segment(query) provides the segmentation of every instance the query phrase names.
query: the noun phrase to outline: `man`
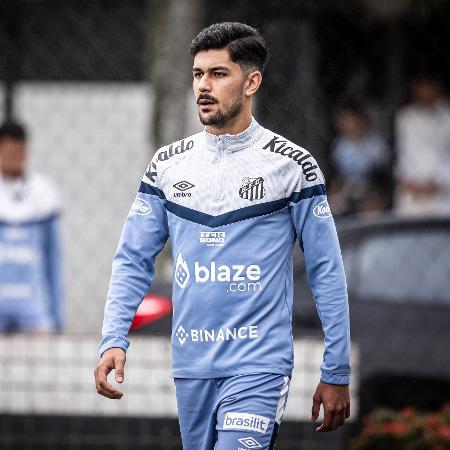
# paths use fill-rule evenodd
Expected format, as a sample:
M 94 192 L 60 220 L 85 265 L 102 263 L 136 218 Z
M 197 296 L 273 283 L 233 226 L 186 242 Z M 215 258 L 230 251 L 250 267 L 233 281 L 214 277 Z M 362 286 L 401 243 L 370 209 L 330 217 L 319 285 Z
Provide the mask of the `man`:
M 48 333 L 60 330 L 62 326 L 62 312 L 61 263 L 59 239 L 59 197 L 53 185 L 41 175 L 29 173 L 26 169 L 26 132 L 22 125 L 9 121 L 0 126 L 0 332 L 12 331 L 40 333 Z
M 328 191 L 328 198 L 334 212 L 342 215 L 354 213 L 371 214 L 381 211 L 387 207 L 389 179 L 388 170 L 390 160 L 389 149 L 382 135 L 377 132 L 372 125 L 369 116 L 358 102 L 349 98 L 339 105 L 336 112 L 335 124 L 338 134 L 332 147 L 331 157 L 335 172 L 335 179 Z
M 321 379 L 313 399 L 312 420 L 317 419 L 321 402 L 325 409 L 324 422 L 316 431 L 335 430 L 349 415 L 349 325 L 345 278 L 334 223 L 327 205 L 322 175 L 315 161 L 307 151 L 259 125 L 252 117 L 252 100 L 260 86 L 267 53 L 264 38 L 254 29 L 241 23 L 219 23 L 206 28 L 192 41 L 193 69 L 193 87 L 204 131 L 158 150 L 144 176 L 138 193 L 124 227 L 116 256 L 106 305 L 99 364 L 95 370 L 97 392 L 107 397 L 118 399 L 123 394 L 107 382 L 107 374 L 114 368 L 117 382 L 123 382 L 127 332 L 136 309 L 152 281 L 155 259 L 170 234 L 174 261 L 172 357 L 183 449 L 188 450 L 225 450 L 248 447 L 272 449 L 285 407 L 293 362 L 291 322 L 292 300 L 292 251 L 296 236 L 304 252 L 309 278 L 325 333 L 325 353 Z
M 395 124 L 396 132 L 397 159 L 396 168 L 397 185 L 395 199 L 395 208 L 398 213 L 406 215 L 448 215 L 450 211 L 450 184 L 448 175 L 450 168 L 450 107 L 442 84 L 435 78 L 429 75 L 415 77 L 411 86 L 411 92 L 412 102 L 400 110 L 397 115 Z

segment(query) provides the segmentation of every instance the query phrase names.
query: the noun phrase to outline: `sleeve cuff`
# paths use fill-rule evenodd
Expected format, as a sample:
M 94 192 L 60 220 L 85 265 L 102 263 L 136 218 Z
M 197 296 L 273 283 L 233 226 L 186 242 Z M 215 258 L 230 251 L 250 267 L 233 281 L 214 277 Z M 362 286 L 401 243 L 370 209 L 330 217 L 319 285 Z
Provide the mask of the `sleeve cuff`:
M 338 374 L 322 372 L 322 374 L 320 380 L 325 383 L 329 384 L 342 385 L 348 385 L 350 382 L 350 375 L 348 374 Z
M 107 350 L 111 348 L 120 348 L 124 350 L 126 352 L 130 344 L 129 340 L 124 337 L 118 336 L 105 336 L 102 340 L 99 349 L 99 353 L 100 357 L 101 357 L 103 353 Z

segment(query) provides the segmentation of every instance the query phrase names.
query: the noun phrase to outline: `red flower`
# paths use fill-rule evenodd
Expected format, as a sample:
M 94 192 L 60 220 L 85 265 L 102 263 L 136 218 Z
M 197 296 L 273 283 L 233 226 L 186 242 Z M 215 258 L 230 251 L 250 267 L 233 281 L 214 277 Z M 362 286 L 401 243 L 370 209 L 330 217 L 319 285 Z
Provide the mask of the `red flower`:
M 391 423 L 384 424 L 383 429 L 384 432 L 395 436 L 404 436 L 408 431 L 408 427 L 406 424 L 402 423 L 395 422 L 391 422 Z
M 430 414 L 430 415 L 424 418 L 423 424 L 423 428 L 426 429 L 431 430 L 435 430 L 442 426 L 442 419 L 439 415 L 435 414 Z
M 404 417 L 407 418 L 414 418 L 412 417 L 416 416 L 416 410 L 412 407 L 407 407 L 409 408 L 405 408 L 401 411 Z
M 436 433 L 439 438 L 450 439 L 450 426 L 440 426 L 436 431 Z

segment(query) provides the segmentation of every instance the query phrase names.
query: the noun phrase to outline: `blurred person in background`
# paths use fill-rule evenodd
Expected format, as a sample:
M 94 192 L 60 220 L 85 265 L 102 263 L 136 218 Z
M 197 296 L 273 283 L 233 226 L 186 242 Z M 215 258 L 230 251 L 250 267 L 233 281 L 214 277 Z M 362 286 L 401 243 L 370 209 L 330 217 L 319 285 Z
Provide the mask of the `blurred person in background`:
M 395 134 L 397 157 L 395 176 L 397 180 L 395 199 L 395 211 L 404 214 L 420 215 L 429 214 L 450 215 L 450 108 L 442 84 L 434 77 L 426 75 L 417 77 L 413 81 L 411 87 L 411 103 L 406 106 L 399 111 L 396 118 Z
M 267 55 L 265 40 L 255 28 L 238 23 L 219 23 L 206 28 L 191 42 L 191 53 L 194 58 L 193 85 L 200 121 L 205 127 L 204 131 L 159 149 L 150 163 L 125 224 L 115 257 L 106 306 L 100 348 L 101 358 L 95 370 L 97 393 L 117 400 L 124 394 L 107 382 L 107 375 L 114 368 L 117 383 L 124 382 L 125 353 L 129 344 L 127 337 L 132 319 L 153 278 L 155 258 L 170 235 L 174 260 L 172 358 L 172 374 L 175 380 L 181 434 L 184 450 L 227 450 L 241 448 L 273 449 L 287 400 L 293 363 L 291 318 L 293 296 L 292 273 L 292 253 L 296 235 L 304 253 L 308 275 L 325 334 L 325 348 L 320 380 L 313 397 L 312 420 L 316 421 L 322 404 L 325 416 L 317 432 L 332 431 L 342 426 L 350 414 L 349 380 L 350 364 L 349 314 L 344 270 L 334 223 L 327 202 L 323 176 L 315 160 L 309 152 L 259 124 L 252 116 L 252 100 L 260 86 Z M 207 247 L 201 240 L 202 233 L 221 237 L 220 245 Z
M 59 215 L 60 207 L 59 196 L 53 184 L 41 175 L 31 173 L 26 169 L 27 149 L 27 138 L 25 129 L 21 124 L 9 121 L 0 125 L 0 332 L 52 333 L 62 329 L 62 320 L 61 262 L 59 236 Z
M 344 215 L 354 213 L 373 213 L 384 209 L 388 206 L 390 182 L 389 172 L 390 158 L 389 149 L 383 137 L 373 129 L 369 117 L 360 105 L 352 99 L 347 99 L 338 106 L 335 119 L 338 135 L 332 147 L 331 159 L 334 171 L 334 178 L 329 190 L 330 206 L 335 214 Z

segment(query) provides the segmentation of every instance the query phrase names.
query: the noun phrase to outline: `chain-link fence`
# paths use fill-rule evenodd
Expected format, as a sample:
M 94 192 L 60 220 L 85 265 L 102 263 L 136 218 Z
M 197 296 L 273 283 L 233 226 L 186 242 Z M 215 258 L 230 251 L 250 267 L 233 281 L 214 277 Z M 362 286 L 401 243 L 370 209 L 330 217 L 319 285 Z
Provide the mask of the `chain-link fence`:
M 270 55 L 262 90 L 256 100 L 256 116 L 260 123 L 309 149 L 319 161 L 327 179 L 330 201 L 337 216 L 374 217 L 384 211 L 427 217 L 450 214 L 450 111 L 446 101 L 446 90 L 450 85 L 450 61 L 446 46 L 449 36 L 450 1 L 400 0 L 392 3 L 369 0 L 339 2 L 306 0 L 277 3 L 269 0 L 243 2 L 134 0 L 127 2 L 101 0 L 81 1 L 20 0 L 0 4 L 0 120 L 11 116 L 24 123 L 29 131 L 29 167 L 54 179 L 62 198 L 62 218 L 64 285 L 64 330 L 76 342 L 76 335 L 99 336 L 112 259 L 123 222 L 147 164 L 156 148 L 200 129 L 189 84 L 190 62 L 188 52 L 191 36 L 205 24 L 225 20 L 239 20 L 258 27 L 267 37 Z M 5 380 L 0 405 L 0 448 L 103 448 L 100 436 L 86 442 L 81 436 L 90 419 L 83 419 L 92 402 L 91 416 L 96 412 L 92 398 L 75 410 L 36 409 L 27 402 L 26 380 L 36 363 L 14 370 Z M 138 422 L 128 419 L 116 428 L 123 431 L 115 448 L 146 448 L 147 429 L 155 430 L 154 448 L 180 448 L 173 414 L 158 428 L 145 412 L 147 405 L 142 402 L 128 413 L 142 418 Z M 400 283 L 412 282 L 422 274 L 425 280 L 437 278 L 445 291 L 449 262 L 447 246 L 443 244 L 424 251 L 422 270 L 403 278 L 393 270 L 380 270 L 370 281 L 375 292 L 385 282 L 391 290 Z M 278 448 L 318 449 L 323 444 L 306 425 L 298 437 L 298 428 L 287 426 Z M 74 415 L 78 421 L 63 425 L 72 440 L 62 441 L 55 431 L 48 431 L 49 440 L 38 436 L 41 428 L 38 412 L 53 421 L 58 414 Z M 83 354 L 87 362 L 79 378 L 92 378 L 86 369 L 95 361 L 94 346 L 70 344 L 64 351 Z M 171 263 L 167 252 L 159 261 L 158 281 L 163 283 L 171 280 Z M 299 315 L 299 333 L 318 335 L 317 320 Z M 47 405 L 53 387 L 44 385 L 35 404 Z M 17 358 L 27 359 L 31 350 L 25 343 L 15 351 Z M 65 365 L 64 359 L 52 364 L 44 358 L 44 370 L 58 370 L 58 364 Z M 167 389 L 158 387 L 145 398 L 150 403 Z M 439 306 L 444 309 L 450 305 L 449 296 L 439 293 Z M 441 275 L 427 277 L 427 270 L 440 271 Z M 26 435 L 28 429 L 32 438 L 19 440 L 18 434 Z M 55 377 L 71 377 L 61 369 Z M 78 390 L 75 376 L 69 390 Z M 3 351 L 2 362 L 9 359 L 8 351 Z M 141 374 L 140 383 L 153 375 Z M 348 254 L 354 255 L 352 244 L 348 244 Z M 430 261 L 441 261 L 430 269 Z M 6 402 L 5 391 L 13 392 Z M 434 303 L 430 293 L 425 302 Z M 377 261 L 387 256 L 376 253 Z M 15 401 L 23 408 L 11 408 Z M 7 388 L 14 382 L 19 388 Z

